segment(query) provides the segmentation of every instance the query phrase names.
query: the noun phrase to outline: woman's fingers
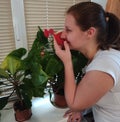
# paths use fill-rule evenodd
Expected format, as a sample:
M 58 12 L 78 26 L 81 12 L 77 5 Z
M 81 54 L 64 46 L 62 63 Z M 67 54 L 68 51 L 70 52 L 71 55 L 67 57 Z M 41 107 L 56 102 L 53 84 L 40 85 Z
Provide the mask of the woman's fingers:
M 71 54 L 70 50 L 69 45 L 65 40 L 64 43 L 64 49 L 59 45 L 57 43 L 55 39 L 54 40 L 54 47 L 56 55 L 61 59 L 64 64 L 68 64 L 66 63 L 71 61 Z
M 72 110 L 68 109 L 70 110 L 67 110 L 63 116 L 63 117 L 67 117 L 71 115 L 72 114 Z
M 68 112 L 67 110 L 64 116 L 64 117 L 68 117 L 68 118 L 67 122 L 81 122 L 82 116 L 80 112 L 74 112 L 70 110 L 68 110 Z
M 64 46 L 65 50 L 70 50 L 69 46 L 67 41 L 64 41 Z
M 74 114 L 72 118 L 72 121 L 75 122 L 80 122 L 81 121 L 81 117 L 82 117 L 80 113 L 81 112 L 78 112 L 74 113 Z
M 54 37 L 54 45 L 55 49 L 62 49 L 62 46 L 58 45 L 56 40 L 55 39 Z M 64 41 L 64 49 L 66 50 L 70 50 L 69 47 L 68 43 L 66 42 L 68 41 Z

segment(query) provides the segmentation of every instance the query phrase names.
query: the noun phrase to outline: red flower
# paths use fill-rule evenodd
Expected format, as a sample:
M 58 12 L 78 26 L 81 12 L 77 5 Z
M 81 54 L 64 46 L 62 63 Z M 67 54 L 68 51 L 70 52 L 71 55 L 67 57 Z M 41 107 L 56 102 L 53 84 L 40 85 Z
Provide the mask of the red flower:
M 50 30 L 45 29 L 44 31 L 44 35 L 47 39 L 51 33 L 52 36 L 54 34 L 54 30 L 52 29 L 48 29 Z
M 49 35 L 53 35 L 58 44 L 62 46 L 64 45 L 64 41 L 61 37 L 62 32 L 54 33 L 54 30 L 52 29 L 48 29 L 50 30 L 45 29 L 44 31 L 44 35 L 47 39 L 49 36 Z
M 62 32 L 61 32 L 54 34 L 54 36 L 56 40 L 59 45 L 64 46 L 64 39 L 61 38 L 61 36 Z

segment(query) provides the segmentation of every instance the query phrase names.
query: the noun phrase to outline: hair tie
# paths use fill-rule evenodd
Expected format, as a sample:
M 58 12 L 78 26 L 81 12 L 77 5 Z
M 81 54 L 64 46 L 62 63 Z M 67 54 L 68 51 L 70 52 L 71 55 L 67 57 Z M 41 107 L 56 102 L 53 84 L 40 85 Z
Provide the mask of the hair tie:
M 111 13 L 107 12 L 105 13 L 106 21 L 108 21 L 109 20 L 110 14 Z

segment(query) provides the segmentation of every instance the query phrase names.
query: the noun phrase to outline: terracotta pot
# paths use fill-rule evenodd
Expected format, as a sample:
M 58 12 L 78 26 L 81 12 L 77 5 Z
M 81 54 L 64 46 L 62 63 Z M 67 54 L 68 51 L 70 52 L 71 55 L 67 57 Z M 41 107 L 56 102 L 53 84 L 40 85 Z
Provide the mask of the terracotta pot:
M 52 104 L 57 107 L 61 108 L 65 108 L 68 107 L 65 99 L 65 96 L 63 95 L 58 94 L 54 93 L 54 96 L 52 101 L 53 103 Z
M 20 102 L 17 101 L 17 102 L 14 103 L 13 107 L 14 107 L 14 111 L 15 111 L 15 120 L 19 122 L 23 122 L 23 121 L 29 120 L 31 117 L 32 116 L 32 111 L 31 111 L 31 108 L 30 109 L 25 108 L 24 106 L 21 106 L 21 105 L 19 106 Z M 21 107 L 19 108 L 19 107 Z M 19 107 L 18 106 L 19 106 Z M 23 107 L 23 108 L 22 107 Z
M 17 110 L 15 113 L 15 117 L 16 121 L 21 122 L 25 121 L 30 119 L 32 114 L 31 109 L 27 109 L 22 111 Z

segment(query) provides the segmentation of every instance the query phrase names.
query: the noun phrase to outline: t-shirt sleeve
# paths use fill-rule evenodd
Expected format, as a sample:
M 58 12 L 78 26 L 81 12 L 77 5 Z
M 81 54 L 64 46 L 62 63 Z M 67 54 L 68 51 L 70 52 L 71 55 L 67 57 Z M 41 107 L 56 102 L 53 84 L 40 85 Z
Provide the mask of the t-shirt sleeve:
M 120 67 L 116 60 L 112 59 L 114 58 L 106 57 L 100 57 L 95 59 L 94 59 L 88 66 L 86 70 L 86 72 L 90 71 L 95 70 L 101 71 L 107 73 L 112 76 L 112 77 L 114 80 L 114 85 L 116 85 L 118 81 L 119 78 L 118 78 L 120 74 Z

